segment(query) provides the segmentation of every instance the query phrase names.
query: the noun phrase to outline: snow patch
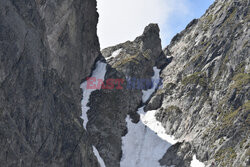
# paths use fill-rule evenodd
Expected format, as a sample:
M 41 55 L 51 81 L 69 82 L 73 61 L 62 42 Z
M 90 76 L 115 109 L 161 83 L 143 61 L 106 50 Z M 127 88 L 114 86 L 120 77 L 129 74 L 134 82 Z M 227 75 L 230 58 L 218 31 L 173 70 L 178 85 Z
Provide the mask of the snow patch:
M 132 123 L 130 117 L 129 119 L 129 115 L 126 119 L 128 131 L 128 134 L 122 138 L 122 146 L 123 156 L 121 161 L 120 164 L 121 167 L 160 167 L 160 165 L 158 161 L 162 158 L 166 151 L 171 145 L 171 144 L 163 140 L 156 135 L 154 131 L 153 131 L 142 123 L 142 121 L 140 121 L 136 124 Z
M 98 161 L 100 165 L 100 167 L 106 167 L 105 164 L 98 151 L 96 148 L 96 147 L 93 146 L 92 149 L 93 147 L 93 151 L 95 155 L 96 156 Z
M 161 122 L 157 121 L 155 115 L 157 111 L 158 110 L 147 111 L 146 113 L 142 110 L 138 112 L 140 115 L 141 119 L 144 124 L 158 135 L 161 139 L 166 141 L 172 145 L 176 144 L 177 143 L 177 139 L 176 141 L 172 136 L 166 134 L 165 129 L 162 125 Z
M 106 60 L 111 60 L 109 59 L 114 58 L 119 55 L 122 50 L 122 48 L 121 48 L 117 50 L 112 53 L 110 57 L 107 57 Z
M 154 73 L 154 74 L 151 78 L 151 79 L 153 83 L 153 85 L 151 89 L 146 90 L 142 90 L 143 95 L 142 98 L 142 102 L 145 103 L 155 91 L 155 90 L 157 87 L 160 80 L 160 72 L 161 70 L 156 67 L 153 67 Z
M 82 118 L 84 122 L 83 123 L 84 128 L 86 129 L 87 123 L 88 121 L 87 112 L 89 109 L 89 107 L 87 105 L 89 101 L 89 98 L 92 92 L 98 89 L 87 89 L 87 81 L 86 81 L 82 83 L 80 87 L 83 91 L 83 98 L 81 102 L 82 108 L 82 114 L 81 118 Z M 106 72 L 106 66 L 107 64 L 100 61 L 99 60 L 96 64 L 96 68 L 95 69 L 92 73 L 92 76 L 90 77 L 95 77 L 96 79 L 100 79 L 104 80 L 104 79 Z
M 122 147 L 123 155 L 120 164 L 121 167 L 161 167 L 159 161 L 163 156 L 166 152 L 169 147 L 177 142 L 169 135 L 165 134 L 165 130 L 159 121 L 156 120 L 155 116 L 156 110 L 146 112 L 145 114 L 144 110 L 144 106 L 138 109 L 138 114 L 140 114 L 140 121 L 135 125 L 127 115 L 126 119 L 128 132 L 126 136 L 122 137 Z M 143 91 L 142 99 L 146 102 L 155 90 L 157 88 L 157 84 L 150 89 Z M 155 67 L 154 68 L 155 75 L 152 77 L 152 81 L 159 80 L 159 76 L 160 70 Z
M 191 162 L 191 163 L 190 167 L 205 167 L 205 165 L 196 158 L 196 154 L 195 156 L 194 154 L 193 159 Z

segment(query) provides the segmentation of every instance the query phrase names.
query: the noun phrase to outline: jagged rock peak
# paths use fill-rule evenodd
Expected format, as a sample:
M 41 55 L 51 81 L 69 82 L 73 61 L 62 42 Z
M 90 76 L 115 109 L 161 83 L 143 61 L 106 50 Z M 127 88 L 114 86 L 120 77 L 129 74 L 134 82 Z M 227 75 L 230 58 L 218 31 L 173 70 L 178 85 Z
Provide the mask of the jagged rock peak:
M 162 50 L 161 44 L 161 40 L 159 36 L 159 32 L 160 32 L 159 28 L 157 24 L 149 24 L 144 30 L 143 34 L 135 39 L 134 41 L 128 41 L 124 43 L 119 44 L 115 46 L 104 49 L 102 51 L 103 56 L 104 56 L 109 64 L 114 68 L 123 73 L 127 76 L 143 77 L 147 78 L 152 76 L 153 66 L 159 67 L 167 63 L 167 59 Z
M 160 30 L 158 24 L 154 24 L 153 23 L 149 24 L 148 26 L 146 26 L 142 35 L 143 36 L 141 36 L 138 38 L 143 37 L 150 38 L 154 36 L 154 37 L 159 38 L 159 34 Z
M 143 34 L 135 39 L 135 42 L 141 42 L 142 40 L 144 48 L 143 46 L 142 49 L 145 50 L 148 48 L 153 47 L 158 47 L 160 46 L 161 48 L 161 41 L 159 33 L 160 31 L 158 24 L 151 24 L 153 23 L 149 24 L 149 25 L 145 27 Z
M 151 33 L 149 34 L 154 33 L 159 34 L 160 30 L 158 24 L 151 23 L 150 25 L 149 23 L 149 25 L 145 27 L 143 34 L 146 34 Z

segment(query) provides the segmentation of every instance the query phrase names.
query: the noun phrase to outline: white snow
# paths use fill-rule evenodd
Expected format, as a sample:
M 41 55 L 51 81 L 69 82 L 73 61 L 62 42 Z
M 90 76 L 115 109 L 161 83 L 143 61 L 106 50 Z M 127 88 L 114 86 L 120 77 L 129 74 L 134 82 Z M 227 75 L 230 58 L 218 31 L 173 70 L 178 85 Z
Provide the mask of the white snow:
M 174 139 L 165 133 L 165 131 L 160 122 L 156 120 L 155 116 L 156 110 L 146 112 L 145 114 L 144 110 L 144 106 L 138 109 L 138 114 L 140 114 L 140 121 L 136 124 L 132 123 L 128 115 L 126 119 L 127 124 L 128 132 L 126 136 L 122 137 L 122 147 L 123 155 L 120 164 L 121 167 L 160 167 L 159 161 L 163 156 L 171 145 L 177 143 Z M 157 85 L 153 87 L 153 88 L 143 92 L 143 97 L 146 102 L 155 90 Z M 155 67 L 154 68 L 155 73 L 152 79 L 159 79 L 160 70 Z
M 165 129 L 162 125 L 161 122 L 157 121 L 155 115 L 157 111 L 158 110 L 155 110 L 147 111 L 145 114 L 144 110 L 140 109 L 138 113 L 140 114 L 141 120 L 143 123 L 144 124 L 158 135 L 161 139 L 166 141 L 172 145 L 178 142 L 176 141 L 178 140 L 176 140 L 171 136 L 166 134 Z
M 138 111 L 140 115 L 140 121 L 136 124 L 132 123 L 128 115 L 126 119 L 128 131 L 128 134 L 122 138 L 122 145 L 123 155 L 122 159 L 120 163 L 121 167 L 160 167 L 159 161 L 163 156 L 171 145 L 177 143 L 174 139 L 168 135 L 164 133 L 165 131 L 160 122 L 155 119 L 155 111 L 148 111 L 146 114 L 144 111 L 144 107 L 140 107 Z
M 160 167 L 160 165 L 158 161 L 162 158 L 166 151 L 171 145 L 171 144 L 163 140 L 156 135 L 155 132 L 150 129 L 146 126 L 140 121 L 136 124 L 132 123 L 129 117 L 128 116 L 126 120 L 127 122 L 128 134 L 122 138 L 122 144 L 123 156 L 121 161 L 120 164 L 121 167 Z
M 101 167 L 106 167 L 104 162 L 100 155 L 99 154 L 98 149 L 97 151 L 96 147 L 93 146 L 93 151 L 95 155 L 96 156 L 99 163 Z
M 190 167 L 205 167 L 205 165 L 201 162 L 198 160 L 197 159 L 195 154 L 193 157 L 193 161 L 192 159 Z
M 83 91 L 83 98 L 81 102 L 82 108 L 82 114 L 81 118 L 82 118 L 84 122 L 83 123 L 84 128 L 86 129 L 86 126 L 88 121 L 87 112 L 89 109 L 89 107 L 87 105 L 89 101 L 89 98 L 92 92 L 96 90 L 97 89 L 87 89 L 87 81 L 84 82 L 80 85 L 82 86 L 80 86 Z M 95 77 L 97 81 L 99 79 L 105 80 L 104 79 L 104 77 L 106 73 L 106 65 L 108 64 L 99 61 L 96 63 L 96 67 L 95 69 L 92 73 L 92 76 L 90 77 Z M 93 83 L 96 84 L 98 83 Z
M 106 58 L 106 60 L 108 60 L 112 58 L 114 58 L 119 55 L 122 50 L 122 48 L 119 49 L 113 52 L 111 56 Z
M 143 95 L 142 98 L 142 102 L 144 103 L 149 99 L 152 94 L 152 92 L 153 94 L 156 88 L 157 88 L 158 84 L 157 82 L 161 81 L 159 80 L 160 78 L 160 72 L 161 70 L 156 67 L 153 67 L 154 72 L 154 76 L 151 77 L 151 79 L 153 83 L 153 87 L 150 89 L 146 90 L 142 90 Z

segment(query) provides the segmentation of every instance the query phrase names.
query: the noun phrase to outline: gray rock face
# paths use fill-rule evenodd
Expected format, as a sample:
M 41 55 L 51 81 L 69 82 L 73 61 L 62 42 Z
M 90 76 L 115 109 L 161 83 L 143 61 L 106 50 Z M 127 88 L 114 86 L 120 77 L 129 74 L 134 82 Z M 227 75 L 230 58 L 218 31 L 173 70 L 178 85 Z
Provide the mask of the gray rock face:
M 173 57 L 172 61 L 163 71 L 161 75 L 163 79 L 164 91 L 159 90 L 151 100 L 158 108 L 157 119 L 161 121 L 165 128 L 167 133 L 173 135 L 181 141 L 190 142 L 193 154 L 197 154 L 197 158 L 208 166 L 213 164 L 217 166 L 245 166 L 249 165 L 249 126 L 250 128 L 249 119 L 250 80 L 249 55 L 249 37 L 250 33 L 249 26 L 249 1 L 245 0 L 241 1 L 231 0 L 217 0 L 199 20 L 195 20 L 190 23 L 185 30 L 175 36 L 170 44 L 164 51 L 167 56 Z M 170 163 L 169 157 L 165 156 L 160 162 L 165 165 L 175 165 Z M 159 94 L 163 94 L 162 105 L 158 105 L 159 102 L 153 102 L 154 98 L 159 99 Z
M 161 160 L 159 161 L 161 166 L 169 166 L 173 165 L 177 167 L 190 167 L 190 163 L 192 159 L 192 151 L 191 144 L 189 143 L 176 143 L 176 144 L 170 147 L 165 154 Z
M 56 70 L 61 77 L 70 83 L 68 84 L 77 91 L 79 91 L 79 82 L 91 73 L 92 67 L 96 59 L 100 54 L 100 49 L 98 39 L 96 33 L 96 27 L 98 19 L 98 14 L 96 11 L 96 1 L 66 0 L 57 2 L 51 1 L 40 1 L 37 3 L 37 7 L 42 20 L 45 27 L 47 44 L 49 48 L 49 61 L 48 67 Z
M 63 0 L 59 1 L 49 0 L 1 0 L 0 3 L 0 117 L 0 166 L 83 166 L 90 167 L 99 166 L 93 153 L 87 133 L 83 129 L 80 117 L 81 111 L 80 102 L 81 98 L 80 85 L 81 80 L 89 75 L 95 60 L 100 53 L 98 40 L 96 34 L 96 27 L 98 16 L 96 12 L 96 2 L 88 0 L 84 1 L 76 0 Z

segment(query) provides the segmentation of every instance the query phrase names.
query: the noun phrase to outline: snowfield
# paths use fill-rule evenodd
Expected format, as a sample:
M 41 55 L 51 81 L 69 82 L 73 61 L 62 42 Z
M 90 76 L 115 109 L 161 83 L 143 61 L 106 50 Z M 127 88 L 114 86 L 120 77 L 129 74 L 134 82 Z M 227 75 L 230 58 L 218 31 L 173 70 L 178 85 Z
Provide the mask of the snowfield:
M 163 156 L 166 152 L 169 147 L 176 142 L 173 138 L 165 134 L 165 131 L 160 122 L 156 121 L 155 114 L 156 110 L 154 111 L 148 111 L 146 114 L 144 111 L 144 106 L 138 109 L 138 114 L 140 114 L 140 121 L 136 124 L 132 123 L 130 117 L 129 119 L 129 115 L 126 119 L 127 124 L 128 132 L 122 139 L 122 145 L 123 155 L 122 159 L 120 163 L 121 167 L 160 167 L 159 161 Z M 143 95 L 142 98 L 143 102 L 146 102 L 154 92 L 158 85 L 154 83 L 154 86 L 150 89 L 143 91 Z M 160 70 L 154 67 L 154 76 L 152 77 L 152 81 L 159 80 Z
M 175 143 L 175 140 L 169 136 L 161 135 L 165 133 L 162 128 L 160 123 L 156 121 L 154 123 L 155 117 L 152 111 L 148 113 L 150 114 L 144 113 L 143 107 L 138 110 L 141 120 L 136 124 L 132 123 L 130 117 L 129 119 L 129 115 L 126 120 L 127 124 L 128 131 L 127 135 L 122 138 L 122 144 L 123 156 L 120 165 L 123 167 L 160 167 L 159 161 L 163 156 L 171 145 Z M 168 143 L 167 139 L 171 140 Z

